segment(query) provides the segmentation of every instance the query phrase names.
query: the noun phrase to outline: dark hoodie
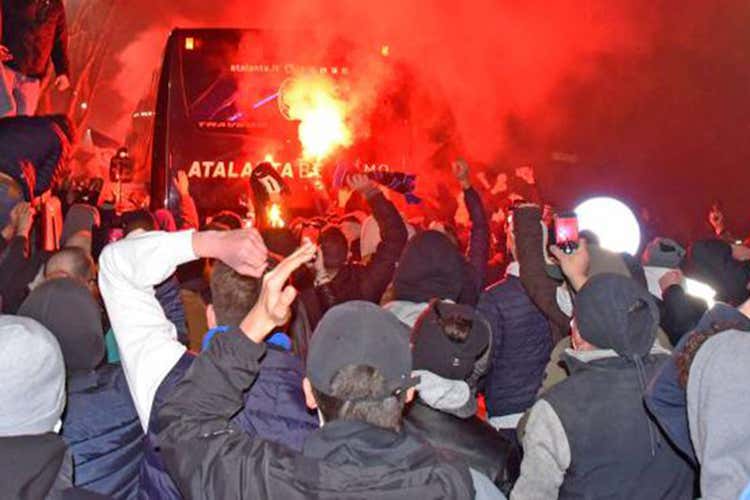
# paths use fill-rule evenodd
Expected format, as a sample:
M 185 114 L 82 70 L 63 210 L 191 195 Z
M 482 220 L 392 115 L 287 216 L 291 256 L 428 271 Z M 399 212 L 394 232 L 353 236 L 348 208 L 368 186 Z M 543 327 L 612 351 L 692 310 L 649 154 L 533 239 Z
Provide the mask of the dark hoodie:
M 691 246 L 686 267 L 686 271 L 689 276 L 705 283 L 712 287 L 717 292 L 716 300 L 736 307 L 743 303 L 750 294 L 747 289 L 750 273 L 748 266 L 741 262 L 734 259 L 732 255 L 732 247 L 724 241 L 714 239 L 698 241 Z
M 414 237 L 407 245 L 399 262 L 394 279 L 395 293 L 395 300 L 419 303 L 428 302 L 433 298 L 438 298 L 457 301 L 462 291 L 466 274 L 466 261 L 459 251 L 444 234 L 431 230 L 422 233 Z
M 673 449 L 649 417 L 643 405 L 642 396 L 646 380 L 667 357 L 651 354 L 658 326 L 658 308 L 649 293 L 631 278 L 609 274 L 602 274 L 589 279 L 577 296 L 576 317 L 581 337 L 598 348 L 612 350 L 617 355 L 602 355 L 586 362 L 569 356 L 570 377 L 542 396 L 556 413 L 565 432 L 570 449 L 571 461 L 559 490 L 559 498 L 637 498 L 641 499 L 688 498 L 692 492 L 693 473 L 689 466 Z
M 75 485 L 120 499 L 136 498 L 140 466 L 143 456 L 143 433 L 121 365 L 101 364 L 104 354 L 103 332 L 99 307 L 87 288 L 77 281 L 65 278 L 47 281 L 34 290 L 22 305 L 18 314 L 36 319 L 51 331 L 60 344 L 67 370 L 67 407 L 63 418 L 62 437 L 70 446 L 75 467 Z

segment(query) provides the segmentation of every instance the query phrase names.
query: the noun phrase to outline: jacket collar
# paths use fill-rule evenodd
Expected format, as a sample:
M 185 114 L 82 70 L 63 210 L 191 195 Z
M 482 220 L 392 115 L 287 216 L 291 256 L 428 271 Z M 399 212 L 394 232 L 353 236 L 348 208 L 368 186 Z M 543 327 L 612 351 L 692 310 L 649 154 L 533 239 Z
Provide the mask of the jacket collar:
M 569 370 L 572 373 L 588 368 L 590 364 L 594 364 L 604 366 L 619 366 L 622 361 L 628 362 L 622 358 L 612 349 L 598 349 L 587 351 L 578 351 L 568 347 L 563 354 L 563 359 Z M 648 355 L 669 355 L 670 351 L 662 347 L 656 342 L 652 348 Z
M 385 465 L 400 462 L 405 456 L 423 448 L 422 444 L 402 431 L 396 432 L 374 426 L 358 421 L 340 419 L 326 424 L 314 432 L 306 440 L 303 449 L 303 454 L 308 457 L 325 460 L 340 465 L 363 465 L 372 466 L 381 464 Z

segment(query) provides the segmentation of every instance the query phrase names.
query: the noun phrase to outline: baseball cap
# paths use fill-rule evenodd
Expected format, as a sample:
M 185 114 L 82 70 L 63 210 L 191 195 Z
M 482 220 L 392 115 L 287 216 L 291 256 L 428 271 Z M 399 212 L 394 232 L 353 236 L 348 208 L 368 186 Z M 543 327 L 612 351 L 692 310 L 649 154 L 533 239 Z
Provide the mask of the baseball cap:
M 412 332 L 413 346 L 413 360 L 415 369 L 427 370 L 439 376 L 453 380 L 464 380 L 472 374 L 476 361 L 487 348 L 490 341 L 490 328 L 487 322 L 468 306 L 433 300 L 428 308 L 417 321 Z M 445 321 L 449 318 L 470 323 L 471 329 L 464 341 L 454 340 L 448 337 L 445 332 Z
M 332 381 L 337 373 L 343 368 L 349 365 L 365 365 L 376 369 L 386 380 L 385 394 L 379 395 L 385 398 L 417 385 L 418 379 L 411 378 L 412 356 L 409 344 L 409 330 L 395 316 L 372 303 L 361 301 L 352 301 L 331 308 L 320 321 L 311 340 L 307 358 L 307 376 L 314 387 L 324 394 L 333 395 Z

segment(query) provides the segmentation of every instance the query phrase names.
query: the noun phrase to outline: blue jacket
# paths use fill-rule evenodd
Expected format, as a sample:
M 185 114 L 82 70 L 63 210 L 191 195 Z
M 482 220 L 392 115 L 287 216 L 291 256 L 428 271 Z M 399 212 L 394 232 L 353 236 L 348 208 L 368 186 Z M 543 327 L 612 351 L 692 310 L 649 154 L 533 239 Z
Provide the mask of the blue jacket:
M 688 420 L 686 388 L 680 383 L 680 372 L 677 362 L 689 340 L 699 331 L 706 331 L 714 324 L 726 324 L 733 323 L 735 328 L 745 331 L 750 331 L 750 320 L 734 308 L 723 304 L 717 304 L 705 314 L 694 331 L 683 336 L 675 348 L 670 359 L 665 362 L 652 378 L 644 396 L 644 400 L 647 408 L 665 433 L 678 450 L 696 466 L 697 461 L 691 439 Z
M 492 357 L 489 370 L 485 380 L 485 399 L 489 416 L 501 416 L 524 412 L 533 405 L 542 382 L 545 368 L 553 348 L 552 336 L 547 319 L 533 303 L 527 294 L 519 278 L 509 274 L 504 280 L 487 289 L 480 298 L 478 309 L 488 321 L 492 329 Z
M 68 379 L 68 399 L 62 427 L 62 436 L 70 448 L 73 456 L 76 486 L 107 495 L 117 499 L 130 499 L 136 497 L 139 483 L 139 470 L 144 451 L 144 434 L 137 415 L 122 368 L 118 365 L 107 364 L 92 372 L 73 372 Z
M 304 370 L 301 361 L 295 355 L 269 347 L 261 365 L 259 375 L 252 387 L 245 394 L 245 408 L 232 420 L 246 433 L 285 445 L 300 451 L 305 438 L 319 426 L 317 416 L 307 411 L 301 389 Z M 158 389 L 152 409 L 148 430 L 146 455 L 141 472 L 141 489 L 145 498 L 177 499 L 181 497 L 174 483 L 167 473 L 166 468 L 158 451 L 156 436 L 160 429 L 157 414 L 165 402 L 185 375 L 195 357 L 187 351 L 167 376 Z

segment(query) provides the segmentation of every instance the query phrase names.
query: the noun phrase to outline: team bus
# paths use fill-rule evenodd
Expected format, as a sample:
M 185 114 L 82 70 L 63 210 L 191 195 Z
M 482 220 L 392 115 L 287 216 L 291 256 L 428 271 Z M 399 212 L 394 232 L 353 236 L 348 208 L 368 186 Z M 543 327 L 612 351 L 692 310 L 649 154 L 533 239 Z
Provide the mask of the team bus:
M 340 54 L 352 53 L 344 44 L 319 48 L 313 35 L 284 33 L 244 29 L 175 29 L 168 38 L 158 85 L 151 156 L 151 205 L 153 209 L 165 207 L 174 209 L 178 199 L 173 180 L 180 169 L 188 174 L 191 191 L 201 214 L 208 215 L 224 209 L 242 210 L 248 191 L 248 179 L 254 167 L 262 161 L 271 161 L 295 194 L 289 197 L 290 203 L 309 204 L 308 193 L 320 188 L 320 166 L 300 161 L 301 151 L 297 130 L 299 122 L 290 119 L 284 108 L 283 93 L 290 79 L 303 72 L 323 74 L 337 83 L 352 77 L 352 62 Z M 370 157 L 360 159 L 368 164 L 387 167 L 388 158 Z M 405 144 L 398 160 L 403 163 L 410 146 Z M 408 127 L 408 120 L 400 120 L 404 127 Z M 306 37 L 303 45 L 298 37 Z M 360 148 L 371 151 L 378 148 Z

